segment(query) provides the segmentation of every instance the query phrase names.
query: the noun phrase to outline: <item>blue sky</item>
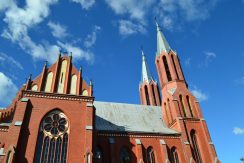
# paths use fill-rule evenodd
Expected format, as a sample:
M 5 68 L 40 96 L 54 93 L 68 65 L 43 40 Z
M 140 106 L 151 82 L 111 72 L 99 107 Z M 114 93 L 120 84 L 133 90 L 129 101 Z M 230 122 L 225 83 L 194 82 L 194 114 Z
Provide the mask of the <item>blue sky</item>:
M 192 92 L 198 97 L 214 143 L 220 160 L 224 163 L 240 162 L 240 157 L 244 156 L 244 123 L 243 119 L 244 111 L 243 93 L 244 87 L 244 0 L 181 0 L 177 1 L 167 0 L 103 0 L 99 1 L 93 0 L 17 0 L 0 0 L 0 106 L 6 107 L 30 73 L 36 76 L 40 73 L 46 59 L 50 65 L 55 62 L 60 48 L 73 53 L 74 64 L 78 67 L 82 64 L 84 77 L 88 83 L 91 78 L 94 83 L 94 93 L 96 100 L 132 103 L 139 103 L 139 94 L 138 89 L 141 76 L 141 54 L 140 49 L 142 45 L 153 76 L 157 79 L 157 74 L 154 63 L 156 48 L 156 30 L 154 19 L 155 15 L 172 49 L 176 50 L 180 58 L 186 79 Z

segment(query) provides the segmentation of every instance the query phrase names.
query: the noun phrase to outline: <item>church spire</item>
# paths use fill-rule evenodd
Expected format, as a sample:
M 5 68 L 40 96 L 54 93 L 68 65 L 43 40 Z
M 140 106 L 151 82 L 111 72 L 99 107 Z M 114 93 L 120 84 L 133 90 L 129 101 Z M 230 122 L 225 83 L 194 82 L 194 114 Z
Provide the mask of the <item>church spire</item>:
M 141 81 L 142 83 L 146 81 L 148 84 L 152 79 L 153 81 L 153 79 L 148 66 L 147 63 L 146 58 L 144 54 L 143 50 L 141 50 L 142 52 L 142 77 Z
M 156 55 L 160 55 L 162 51 L 169 53 L 169 52 L 171 49 L 162 31 L 161 30 L 161 29 L 159 25 L 156 20 L 156 19 L 155 17 L 155 21 L 157 29 L 157 50 Z

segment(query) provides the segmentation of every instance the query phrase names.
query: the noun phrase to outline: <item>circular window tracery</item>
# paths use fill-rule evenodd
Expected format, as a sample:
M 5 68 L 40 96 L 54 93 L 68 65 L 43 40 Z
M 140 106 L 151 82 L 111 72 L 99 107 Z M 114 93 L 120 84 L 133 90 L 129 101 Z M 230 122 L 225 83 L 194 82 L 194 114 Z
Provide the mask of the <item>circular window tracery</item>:
M 67 118 L 62 112 L 58 111 L 54 111 L 54 112 L 49 113 L 44 119 L 42 127 L 43 132 L 47 135 L 54 137 L 57 137 L 64 134 L 68 129 L 68 123 Z

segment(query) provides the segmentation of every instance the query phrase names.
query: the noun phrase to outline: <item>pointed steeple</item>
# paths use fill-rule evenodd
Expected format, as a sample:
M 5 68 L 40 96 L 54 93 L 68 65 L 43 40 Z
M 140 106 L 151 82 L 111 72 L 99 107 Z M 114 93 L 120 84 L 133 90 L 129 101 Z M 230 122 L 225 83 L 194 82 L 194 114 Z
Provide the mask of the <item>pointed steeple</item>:
M 153 81 L 153 79 L 148 66 L 147 63 L 146 58 L 144 54 L 143 50 L 141 50 L 142 52 L 142 77 L 141 82 L 143 83 L 145 80 L 148 84 L 152 79 Z
M 168 53 L 171 49 L 162 31 L 161 30 L 160 26 L 159 25 L 156 20 L 156 19 L 155 17 L 155 21 L 157 29 L 157 50 L 156 55 L 160 55 L 162 51 L 164 51 Z

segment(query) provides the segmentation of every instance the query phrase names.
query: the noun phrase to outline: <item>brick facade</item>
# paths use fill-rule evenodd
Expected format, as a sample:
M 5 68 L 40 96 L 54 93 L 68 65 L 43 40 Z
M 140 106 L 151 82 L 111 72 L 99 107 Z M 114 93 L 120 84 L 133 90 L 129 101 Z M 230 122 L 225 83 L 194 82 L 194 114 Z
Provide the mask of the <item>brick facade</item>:
M 169 53 L 164 51 L 157 56 L 155 61 L 158 73 L 160 87 L 153 80 L 149 83 L 145 82 L 140 84 L 140 95 L 142 104 L 147 105 L 145 86 L 147 86 L 150 105 L 161 106 L 163 115 L 162 119 L 168 128 L 175 130 L 177 134 L 152 133 L 134 132 L 108 132 L 96 130 L 95 118 L 96 114 L 96 108 L 93 104 L 94 100 L 92 83 L 86 84 L 82 77 L 82 69 L 78 70 L 72 65 L 72 56 L 69 57 L 60 55 L 56 63 L 49 67 L 45 64 L 40 75 L 34 79 L 29 79 L 26 84 L 22 87 L 10 106 L 7 109 L 0 112 L 0 162 L 35 162 L 37 155 L 37 149 L 42 150 L 42 158 L 44 158 L 44 152 L 45 143 L 43 138 L 42 148 L 38 149 L 38 135 L 43 131 L 44 136 L 57 143 L 57 137 L 48 136 L 57 125 L 52 122 L 52 130 L 46 129 L 44 116 L 45 117 L 55 110 L 63 114 L 67 119 L 65 130 L 68 136 L 66 162 L 73 163 L 83 162 L 85 163 L 92 162 L 117 163 L 122 162 L 121 153 L 122 148 L 129 150 L 129 162 L 149 162 L 149 157 L 159 163 L 177 162 L 186 163 L 200 162 L 205 163 L 215 163 L 219 162 L 208 129 L 197 100 L 188 89 L 178 57 L 172 49 Z M 64 135 L 58 129 L 60 137 L 63 141 L 61 151 L 65 151 L 64 140 Z M 149 156 L 148 149 L 153 150 L 153 155 Z M 58 145 L 56 144 L 53 149 L 57 150 Z M 48 78 L 50 71 L 52 78 Z M 47 87 L 49 81 L 50 88 Z M 50 151 L 48 157 L 51 157 Z M 75 86 L 71 84 L 75 82 Z M 161 99 L 159 91 L 162 95 Z M 57 153 L 53 157 L 57 157 Z M 60 154 L 62 158 L 64 154 Z

